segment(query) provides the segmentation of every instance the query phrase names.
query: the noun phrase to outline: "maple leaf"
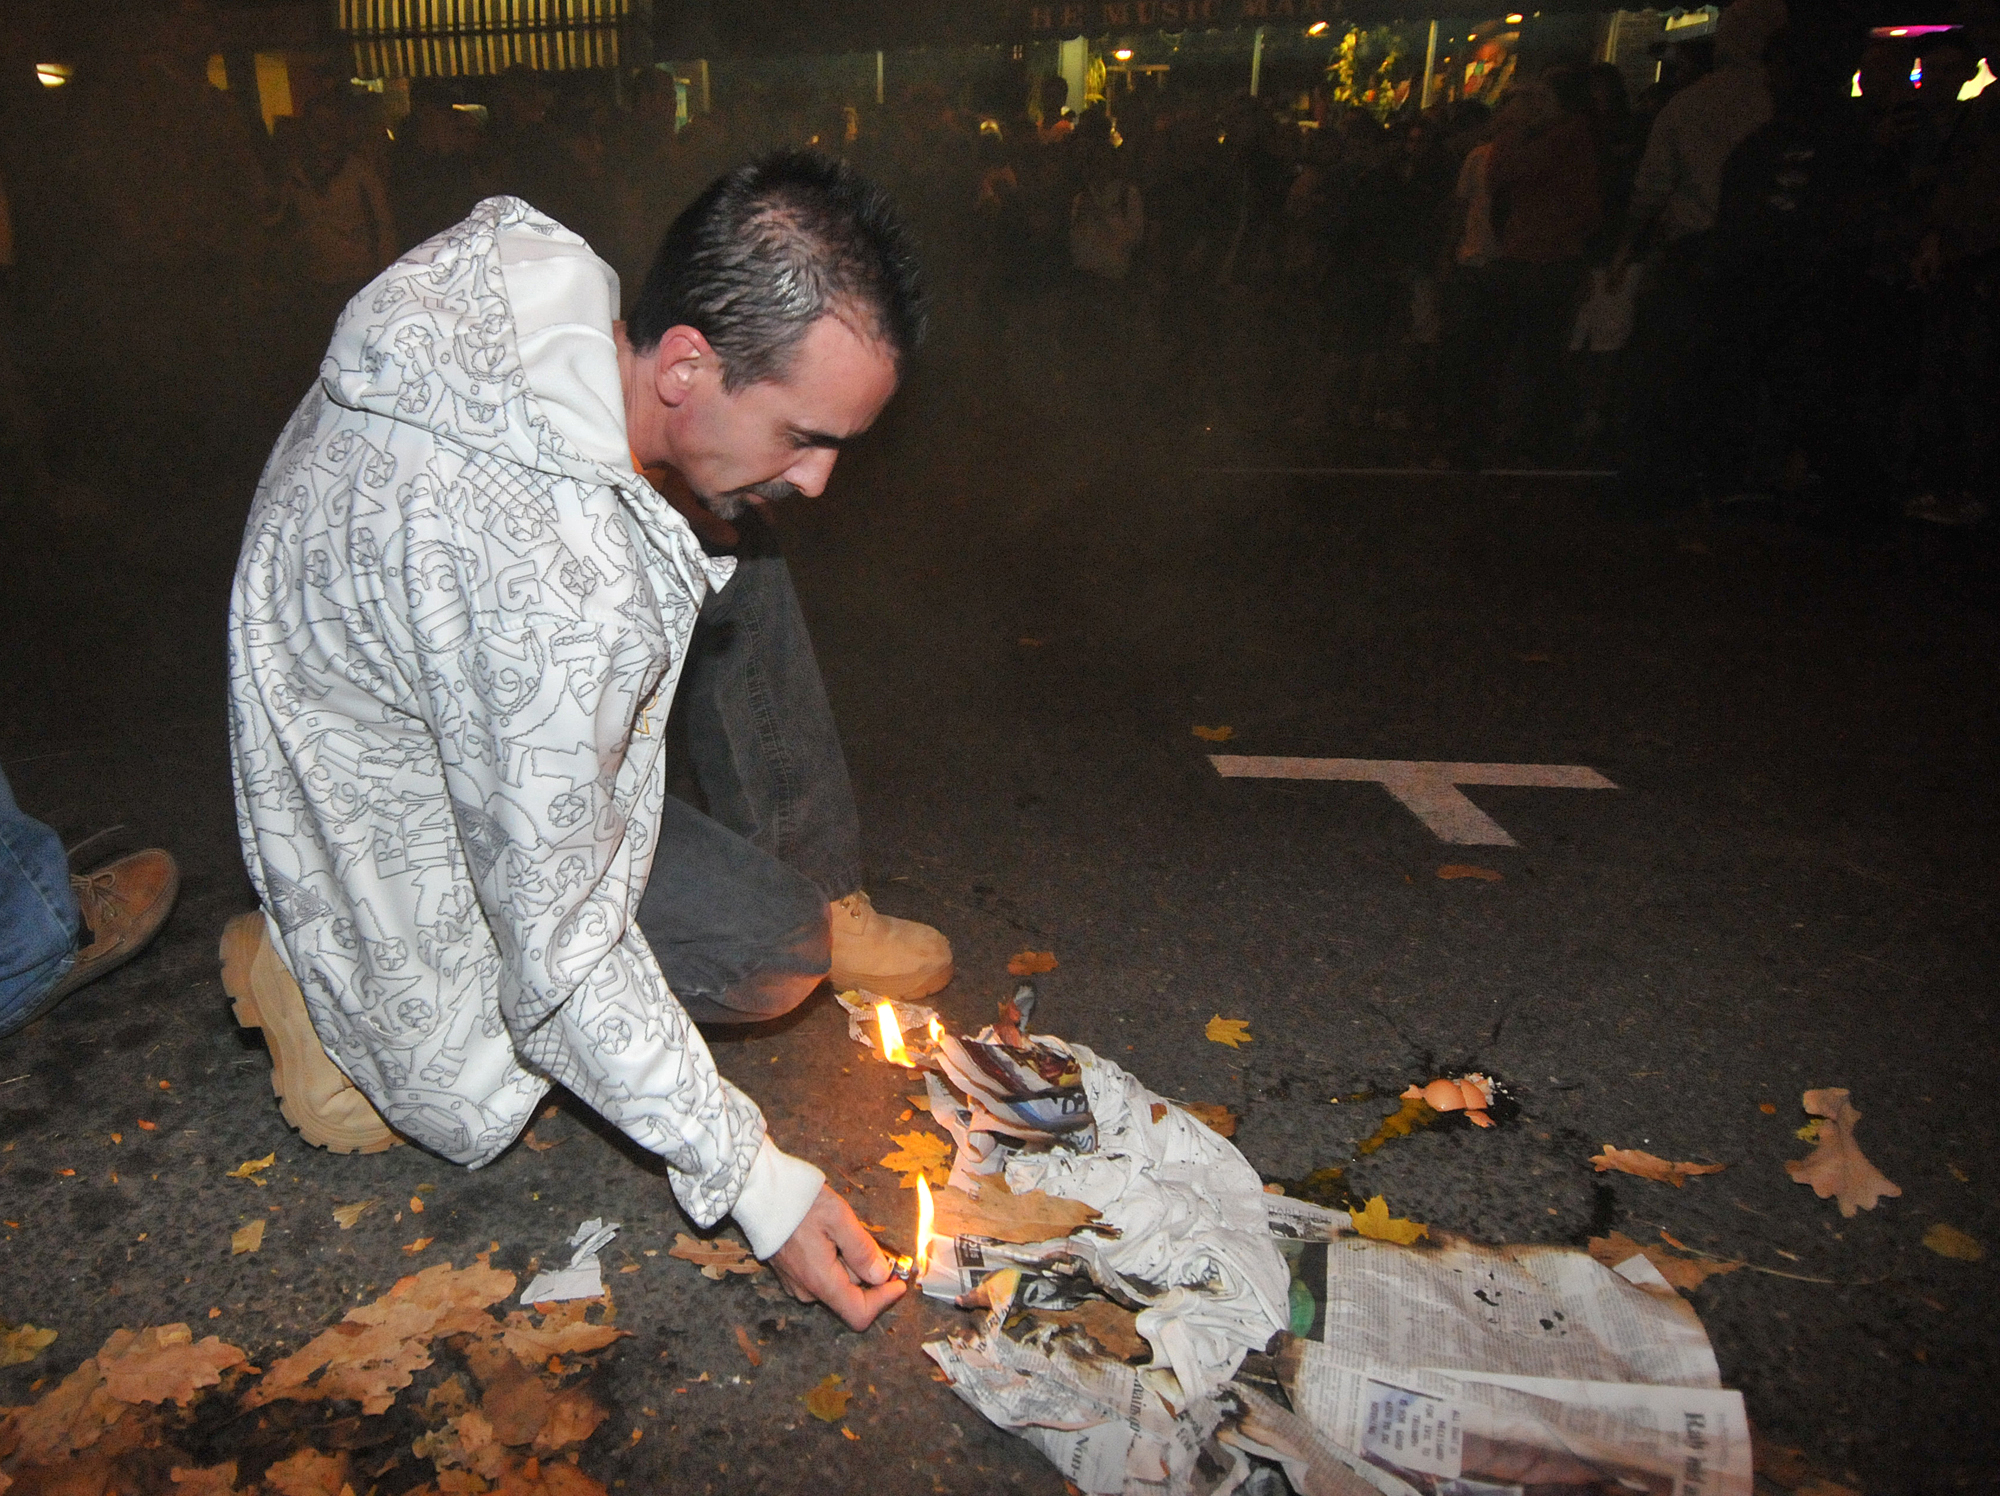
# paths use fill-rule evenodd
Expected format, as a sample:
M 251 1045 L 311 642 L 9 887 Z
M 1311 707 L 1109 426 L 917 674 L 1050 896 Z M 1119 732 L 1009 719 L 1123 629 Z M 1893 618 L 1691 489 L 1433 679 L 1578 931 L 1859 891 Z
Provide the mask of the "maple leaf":
M 1053 952 L 1025 950 L 1014 954 L 1009 960 L 1007 969 L 1009 973 L 1018 976 L 1030 976 L 1058 969 L 1059 962 Z
M 941 1186 L 948 1181 L 950 1169 L 950 1144 L 933 1134 L 912 1132 L 904 1135 L 890 1135 L 891 1140 L 901 1145 L 901 1149 L 878 1160 L 880 1166 L 903 1175 L 901 1187 L 913 1189 L 920 1174 L 931 1184 Z
M 829 1374 L 802 1397 L 806 1408 L 815 1417 L 827 1423 L 836 1422 L 844 1416 L 853 1393 L 841 1387 L 844 1377 L 838 1374 Z
M 189 1327 L 183 1323 L 143 1329 L 120 1345 L 116 1335 L 96 1357 L 108 1394 L 125 1403 L 152 1403 L 171 1401 L 184 1408 L 201 1388 L 218 1384 L 222 1370 L 248 1362 L 245 1352 L 211 1335 L 196 1343 Z
M 1607 1237 L 1592 1237 L 1587 1245 L 1591 1256 L 1613 1270 L 1635 1256 L 1644 1256 L 1674 1288 L 1690 1293 L 1709 1277 L 1732 1272 L 1745 1265 L 1739 1261 L 1677 1255 L 1662 1248 L 1643 1246 L 1621 1233 L 1613 1232 Z
M 248 1180 L 261 1188 L 269 1182 L 256 1176 L 275 1165 L 275 1151 L 261 1159 L 246 1160 L 234 1169 L 226 1172 L 225 1177 Z
M 1378 1195 L 1369 1200 L 1363 1210 L 1351 1213 L 1350 1217 L 1354 1230 L 1362 1236 L 1406 1246 L 1412 1244 L 1419 1238 L 1428 1235 L 1428 1228 L 1426 1224 L 1389 1216 L 1384 1196 Z
M 1196 725 L 1191 729 L 1194 736 L 1205 741 L 1219 743 L 1229 741 L 1235 737 L 1233 727 L 1226 725 L 1211 727 Z
M 1883 1196 L 1901 1196 L 1901 1187 L 1888 1180 L 1863 1155 L 1853 1134 L 1861 1114 L 1852 1106 L 1845 1088 L 1826 1088 L 1804 1092 L 1801 1102 L 1807 1112 L 1823 1119 L 1815 1150 L 1806 1159 L 1786 1162 L 1786 1172 L 1796 1182 L 1810 1185 L 1819 1198 L 1836 1197 L 1842 1217 L 1853 1217 L 1859 1209 L 1873 1209 Z
M 379 1199 L 371 1198 L 366 1200 L 335 1207 L 332 1212 L 332 1216 L 343 1230 L 351 1229 L 365 1214 L 379 1204 Z
M 703 1276 L 721 1282 L 728 1273 L 754 1275 L 763 1267 L 742 1244 L 729 1239 L 701 1240 L 677 1231 L 675 1245 L 667 1251 L 667 1256 L 697 1264 Z
M 932 1232 L 939 1237 L 974 1235 L 1012 1243 L 1032 1243 L 1066 1237 L 1097 1219 L 1100 1213 L 1082 1202 L 1067 1200 L 1038 1191 L 1013 1194 L 1000 1174 L 980 1177 L 973 1192 L 945 1185 L 932 1192 L 936 1216 Z
M 1503 881 L 1503 875 L 1495 870 L 1481 866 L 1462 864 L 1450 864 L 1439 867 L 1437 877 L 1441 880 L 1451 880 L 1472 879 L 1486 881 Z
M 1924 1246 L 1938 1255 L 1957 1260 L 1972 1262 L 1983 1260 L 1986 1250 L 1979 1241 L 1968 1234 L 1946 1223 L 1938 1222 L 1926 1230 L 1922 1239 Z
M 1205 1035 L 1212 1042 L 1238 1048 L 1243 1044 L 1255 1042 L 1248 1030 L 1248 1021 L 1240 1019 L 1225 1019 L 1215 1014 L 1206 1026 Z
M 26 1322 L 16 1327 L 0 1321 L 0 1367 L 24 1363 L 33 1359 L 57 1339 L 59 1332 L 53 1329 L 39 1329 Z
M 1713 1174 L 1723 1171 L 1726 1166 L 1721 1164 L 1698 1164 L 1686 1162 L 1670 1162 L 1645 1151 L 1624 1149 L 1605 1143 L 1601 1153 L 1590 1158 L 1597 1172 L 1617 1171 L 1682 1188 L 1688 1176 Z
M 260 1251 L 267 1222 L 261 1218 L 253 1221 L 231 1234 L 231 1248 L 232 1256 Z

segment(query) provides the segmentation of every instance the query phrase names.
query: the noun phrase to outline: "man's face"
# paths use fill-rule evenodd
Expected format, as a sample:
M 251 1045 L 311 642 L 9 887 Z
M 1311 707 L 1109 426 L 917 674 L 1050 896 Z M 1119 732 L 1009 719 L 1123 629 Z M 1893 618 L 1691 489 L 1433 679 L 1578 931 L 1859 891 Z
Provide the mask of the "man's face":
M 675 437 L 672 465 L 705 506 L 725 520 L 738 516 L 746 504 L 760 505 L 796 495 L 816 496 L 825 489 L 841 447 L 870 428 L 897 388 L 897 370 L 893 356 L 883 344 L 857 335 L 843 320 L 827 315 L 809 327 L 784 378 L 725 391 L 715 359 L 705 359 L 689 393 Z

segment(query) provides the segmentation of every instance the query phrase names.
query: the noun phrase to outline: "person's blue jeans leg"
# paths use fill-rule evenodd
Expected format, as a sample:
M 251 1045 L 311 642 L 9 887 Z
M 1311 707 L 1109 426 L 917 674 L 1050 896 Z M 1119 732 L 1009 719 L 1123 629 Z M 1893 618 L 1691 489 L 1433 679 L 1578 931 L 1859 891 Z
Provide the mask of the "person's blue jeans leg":
M 44 998 L 67 974 L 76 957 L 81 920 L 70 882 L 68 860 L 60 840 L 50 828 L 20 812 L 5 776 L 0 771 L 0 1037 L 11 1033 L 38 1015 Z

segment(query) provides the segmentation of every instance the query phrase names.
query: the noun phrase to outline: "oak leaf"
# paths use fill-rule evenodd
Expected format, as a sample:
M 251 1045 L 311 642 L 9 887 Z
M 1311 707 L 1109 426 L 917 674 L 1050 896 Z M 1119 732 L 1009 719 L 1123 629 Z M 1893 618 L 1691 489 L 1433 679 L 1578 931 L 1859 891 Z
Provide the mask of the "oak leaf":
M 1613 1270 L 1635 1256 L 1644 1256 L 1675 1289 L 1690 1293 L 1709 1277 L 1732 1272 L 1745 1265 L 1739 1261 L 1679 1255 L 1660 1247 L 1643 1246 L 1621 1233 L 1613 1232 L 1605 1237 L 1592 1237 L 1588 1244 L 1589 1255 Z
M 920 1174 L 933 1186 L 943 1186 L 949 1178 L 951 1145 L 934 1134 L 919 1132 L 889 1136 L 902 1147 L 878 1161 L 881 1167 L 902 1174 L 902 1188 L 913 1188 Z
M 1855 1139 L 1855 1125 L 1862 1114 L 1852 1106 L 1845 1088 L 1827 1088 L 1806 1091 L 1801 1099 L 1806 1112 L 1823 1119 L 1814 1152 L 1805 1159 L 1786 1162 L 1786 1171 L 1795 1182 L 1809 1185 L 1819 1198 L 1836 1198 L 1842 1217 L 1853 1217 L 1860 1209 L 1873 1209 L 1883 1197 L 1899 1197 L 1903 1190 L 1878 1171 L 1863 1155 Z
M 187 1324 L 173 1324 L 143 1329 L 114 1350 L 112 1341 L 97 1356 L 108 1394 L 125 1403 L 154 1403 L 170 1401 L 184 1408 L 200 1388 L 219 1384 L 222 1370 L 248 1362 L 245 1352 L 210 1335 L 196 1343 Z
M 349 1460 L 346 1451 L 332 1456 L 310 1448 L 302 1448 L 286 1459 L 270 1466 L 264 1474 L 264 1482 L 280 1496 L 339 1496 L 348 1481 Z
M 534 1438 L 533 1446 L 537 1451 L 552 1452 L 588 1440 L 609 1415 L 608 1411 L 582 1390 L 573 1388 L 558 1393 L 553 1402 L 547 1421 Z
M 251 1222 L 231 1234 L 231 1250 L 232 1256 L 260 1251 L 267 1222 L 261 1218 Z
M 1427 1235 L 1429 1230 L 1426 1224 L 1389 1216 L 1384 1196 L 1378 1195 L 1369 1200 L 1361 1211 L 1351 1213 L 1350 1217 L 1354 1230 L 1362 1236 L 1406 1246 Z
M 853 1393 L 841 1387 L 844 1378 L 838 1374 L 829 1374 L 802 1397 L 806 1407 L 814 1417 L 828 1423 L 836 1422 L 844 1416 Z
M 1007 969 L 1011 975 L 1030 976 L 1056 970 L 1060 964 L 1053 952 L 1024 950 L 1011 957 Z
M 1616 1171 L 1682 1188 L 1688 1176 L 1715 1174 L 1727 1167 L 1722 1164 L 1699 1164 L 1688 1162 L 1671 1162 L 1645 1151 L 1618 1148 L 1607 1143 L 1599 1155 L 1592 1156 L 1590 1160 L 1598 1173 Z
M 1130 1361 L 1142 1355 L 1151 1357 L 1151 1345 L 1136 1330 L 1136 1313 L 1105 1300 L 1090 1299 L 1070 1310 L 1031 1310 L 1032 1317 L 1039 1323 L 1073 1327 L 1079 1330 L 1109 1354 L 1121 1361 Z
M 983 1236 L 1001 1242 L 1024 1244 L 1064 1238 L 1099 1218 L 1099 1212 L 1090 1206 L 1037 1191 L 1014 1194 L 998 1173 L 981 1177 L 971 1192 L 947 1185 L 933 1191 L 935 1214 L 933 1234 L 940 1237 Z
M 591 1324 L 585 1316 L 594 1300 L 555 1303 L 541 1314 L 539 1326 L 533 1323 L 528 1312 L 517 1310 L 507 1316 L 499 1337 L 506 1350 L 524 1363 L 542 1364 L 551 1356 L 574 1355 L 601 1348 L 630 1333 L 607 1324 Z
M 54 1329 L 40 1329 L 27 1322 L 15 1327 L 0 1321 L 0 1367 L 24 1363 L 33 1359 L 57 1339 L 59 1332 Z
M 1938 1222 L 1926 1230 L 1922 1239 L 1924 1247 L 1943 1257 L 1970 1262 L 1984 1260 L 1985 1247 L 1972 1236 L 1946 1223 Z
M 700 1240 L 685 1233 L 677 1232 L 675 1245 L 667 1251 L 667 1256 L 697 1264 L 703 1276 L 719 1282 L 729 1273 L 752 1275 L 760 1271 L 762 1266 L 743 1245 L 730 1239 Z
M 1205 1035 L 1210 1041 L 1234 1048 L 1255 1041 L 1248 1031 L 1248 1021 L 1241 1019 L 1225 1019 L 1215 1014 L 1206 1026 Z

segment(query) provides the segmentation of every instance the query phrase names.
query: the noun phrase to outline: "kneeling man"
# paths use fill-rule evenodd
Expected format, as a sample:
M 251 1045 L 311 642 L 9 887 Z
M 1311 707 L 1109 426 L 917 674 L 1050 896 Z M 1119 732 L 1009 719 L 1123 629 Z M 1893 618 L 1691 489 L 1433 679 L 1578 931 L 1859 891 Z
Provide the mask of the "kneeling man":
M 224 977 L 241 1020 L 264 1028 L 286 1117 L 312 1142 L 347 1152 L 387 1148 L 391 1130 L 474 1168 L 505 1151 L 558 1081 L 667 1163 L 679 1202 L 704 1227 L 730 1214 L 787 1286 L 861 1329 L 902 1292 L 877 1246 L 815 1167 L 779 1151 L 754 1103 L 719 1075 L 694 1023 L 764 1019 L 791 1009 L 823 979 L 914 997 L 950 979 L 950 947 L 930 928 L 876 914 L 860 890 L 854 800 L 798 605 L 761 515 L 777 499 L 822 491 L 840 449 L 875 422 L 922 332 L 918 283 L 905 232 L 882 197 L 825 157 L 787 153 L 721 178 L 674 223 L 630 317 L 617 324 L 617 279 L 580 238 L 518 199 L 495 198 L 394 265 L 349 302 L 321 370 L 264 469 L 237 571 L 230 618 L 233 762 L 245 859 L 263 905 L 224 935 Z M 668 716 L 677 692 L 707 816 L 666 794 Z

